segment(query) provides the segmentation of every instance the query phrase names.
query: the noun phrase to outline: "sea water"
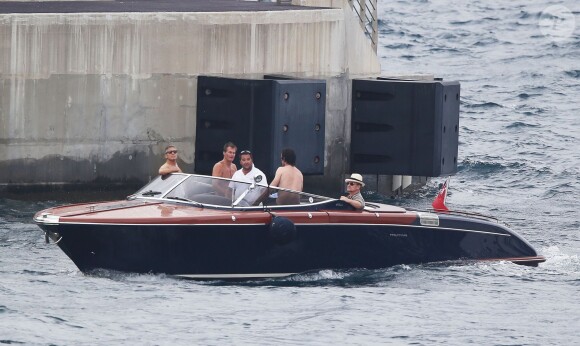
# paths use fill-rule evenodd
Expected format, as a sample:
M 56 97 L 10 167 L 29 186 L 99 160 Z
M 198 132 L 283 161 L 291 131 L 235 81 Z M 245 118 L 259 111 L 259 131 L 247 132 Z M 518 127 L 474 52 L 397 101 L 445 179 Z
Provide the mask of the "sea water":
M 179 344 L 326 345 L 330 344 L 457 345 L 575 345 L 580 343 L 580 140 L 580 4 L 575 1 L 384 1 L 379 1 L 379 54 L 385 75 L 423 73 L 461 82 L 459 172 L 451 178 L 448 207 L 498 216 L 529 241 L 548 260 L 535 269 L 506 262 L 398 266 L 381 270 L 323 271 L 282 279 L 230 283 L 221 281 L 199 282 L 173 279 L 162 275 L 137 275 L 103 271 L 90 276 L 82 274 L 57 246 L 45 244 L 41 230 L 30 220 L 36 211 L 66 202 L 66 196 L 33 201 L 0 198 L 0 343 L 45 345 L 122 344 L 157 345 Z M 419 208 L 429 207 L 442 179 L 432 179 L 424 188 L 396 199 L 386 199 L 374 193 L 366 193 L 366 199 Z

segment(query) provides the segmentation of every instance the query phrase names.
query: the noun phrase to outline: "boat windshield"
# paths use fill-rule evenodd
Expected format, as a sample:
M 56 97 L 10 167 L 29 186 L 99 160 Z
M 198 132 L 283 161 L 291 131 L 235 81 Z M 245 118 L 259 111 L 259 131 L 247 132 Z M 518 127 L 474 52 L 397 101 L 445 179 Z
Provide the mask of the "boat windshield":
M 300 205 L 320 203 L 335 200 L 331 198 L 267 186 L 258 182 L 251 183 L 215 177 L 184 174 L 172 174 L 164 178 L 158 177 L 132 196 L 141 197 L 163 198 L 188 202 L 194 202 L 209 205 L 245 208 L 252 207 Z
M 187 175 L 183 174 L 169 174 L 171 175 L 159 176 L 146 185 L 130 197 L 161 197 L 164 195 L 187 177 Z

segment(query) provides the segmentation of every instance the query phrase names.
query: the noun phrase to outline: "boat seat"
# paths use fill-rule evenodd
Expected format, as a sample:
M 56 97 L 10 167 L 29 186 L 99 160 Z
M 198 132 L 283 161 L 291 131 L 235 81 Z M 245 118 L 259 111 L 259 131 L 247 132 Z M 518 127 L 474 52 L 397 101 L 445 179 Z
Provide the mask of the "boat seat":
M 264 189 L 264 190 L 260 196 L 256 199 L 252 205 L 254 206 L 258 206 L 262 203 L 266 201 L 269 195 L 269 193 L 268 189 Z
M 204 204 L 218 205 L 223 206 L 231 206 L 232 202 L 231 199 L 227 198 L 223 196 L 216 195 L 214 194 L 205 193 L 203 194 L 199 194 L 192 196 L 191 200 Z
M 211 184 L 200 182 L 195 182 L 195 190 L 197 194 L 204 194 L 214 192 L 215 189 L 214 188 Z

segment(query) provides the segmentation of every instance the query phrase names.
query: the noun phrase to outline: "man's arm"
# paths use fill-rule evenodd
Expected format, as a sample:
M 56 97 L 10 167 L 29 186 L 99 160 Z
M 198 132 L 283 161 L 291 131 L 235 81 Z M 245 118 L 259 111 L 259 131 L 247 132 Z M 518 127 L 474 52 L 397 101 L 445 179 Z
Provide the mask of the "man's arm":
M 267 179 L 265 175 L 261 170 L 254 166 L 254 168 L 253 168 L 255 172 L 254 177 L 254 182 L 258 185 L 264 186 L 268 186 L 268 184 Z M 260 180 L 261 181 L 256 181 L 256 179 Z
M 181 173 L 181 171 L 177 165 L 175 166 L 168 165 L 167 163 L 160 167 L 159 172 L 160 175 L 164 175 L 172 173 Z
M 261 177 L 261 181 L 256 184 L 258 185 L 264 186 L 268 186 L 268 184 L 267 179 L 264 173 L 259 173 L 261 174 L 256 175 Z
M 221 177 L 221 162 L 217 162 L 213 167 L 212 172 L 212 176 L 217 177 Z
M 228 185 L 224 192 L 226 198 L 231 198 L 234 191 L 240 188 L 240 184 L 233 181 L 231 181 Z M 238 171 L 237 171 L 233 174 L 232 179 L 233 180 L 241 180 L 241 178 L 239 175 Z
M 278 168 L 277 170 L 274 178 L 270 184 L 270 186 L 278 187 L 280 182 L 282 173 L 281 168 Z
M 340 199 L 340 200 L 345 202 L 349 204 L 355 208 L 356 210 L 360 210 L 363 209 L 363 206 L 361 202 L 356 200 L 350 199 L 349 198 L 345 196 L 341 196 Z

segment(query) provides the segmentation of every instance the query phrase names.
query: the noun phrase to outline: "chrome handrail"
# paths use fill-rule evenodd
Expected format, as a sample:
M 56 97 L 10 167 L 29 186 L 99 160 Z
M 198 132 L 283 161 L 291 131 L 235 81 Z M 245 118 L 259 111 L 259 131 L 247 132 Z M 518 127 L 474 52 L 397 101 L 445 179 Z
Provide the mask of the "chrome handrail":
M 371 40 L 371 44 L 374 51 L 377 52 L 378 40 L 378 28 L 377 5 L 377 0 L 347 0 L 355 14 L 358 16 L 359 22 L 366 36 Z
M 446 215 L 465 216 L 471 217 L 483 220 L 505 225 L 506 227 L 511 228 L 511 227 L 508 223 L 493 216 L 475 212 L 471 212 L 458 210 L 450 210 L 446 211 L 438 210 L 432 208 L 424 209 L 420 209 L 410 208 L 406 207 L 407 210 L 417 212 L 427 212 Z

